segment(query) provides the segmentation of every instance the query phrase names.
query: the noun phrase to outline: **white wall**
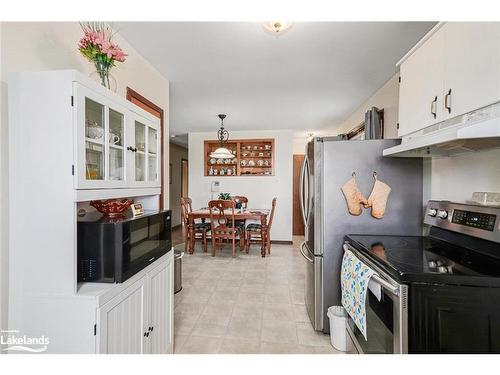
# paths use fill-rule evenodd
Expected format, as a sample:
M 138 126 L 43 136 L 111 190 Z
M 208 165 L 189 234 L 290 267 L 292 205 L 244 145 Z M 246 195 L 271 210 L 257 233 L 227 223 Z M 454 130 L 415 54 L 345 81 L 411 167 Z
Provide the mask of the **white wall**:
M 463 202 L 470 199 L 473 192 L 500 192 L 500 149 L 485 151 L 473 152 L 452 157 L 426 160 L 424 171 L 424 203 L 429 199 L 450 200 L 452 201 Z
M 367 110 L 373 107 L 384 109 L 384 138 L 398 138 L 397 131 L 399 92 L 399 72 L 390 79 L 368 99 L 364 102 L 345 120 L 335 126 L 335 134 L 345 133 L 361 124 L 365 119 L 365 114 Z
M 7 164 L 7 120 L 6 102 L 7 78 L 9 72 L 35 70 L 76 69 L 86 74 L 90 74 L 94 70 L 93 65 L 80 55 L 77 49 L 77 43 L 82 33 L 78 23 L 46 22 L 48 23 L 1 23 L 1 80 L 2 94 L 0 162 L 1 168 L 1 194 L 0 204 L 2 215 L 0 224 L 2 241 L 1 258 L 1 281 L 8 280 L 7 243 L 6 235 L 7 231 L 6 210 L 8 196 L 5 188 L 8 183 Z M 126 42 L 120 35 L 116 33 L 115 40 L 124 50 L 128 55 L 127 61 L 112 70 L 112 75 L 116 78 L 118 85 L 117 92 L 125 97 L 127 86 L 135 90 L 165 110 L 166 114 L 164 132 L 168 135 L 169 124 L 168 120 L 169 108 L 169 82 L 147 61 Z M 1 305 L 2 327 L 6 327 L 7 297 L 7 284 L 2 281 L 1 295 Z M 165 180 L 168 181 L 168 151 L 169 137 L 165 136 Z M 165 193 L 165 208 L 169 205 L 168 182 Z
M 271 236 L 273 240 L 292 241 L 292 169 L 293 165 L 292 132 L 288 131 L 230 131 L 230 139 L 275 138 L 275 176 L 260 176 L 220 177 L 204 176 L 204 140 L 215 140 L 215 131 L 207 133 L 189 133 L 189 194 L 193 201 L 193 208 L 199 208 L 207 205 L 208 201 L 212 199 L 211 186 L 212 181 L 220 181 L 220 192 L 230 192 L 233 195 L 243 195 L 249 197 L 249 208 L 270 208 L 273 197 L 277 197 L 276 211 Z

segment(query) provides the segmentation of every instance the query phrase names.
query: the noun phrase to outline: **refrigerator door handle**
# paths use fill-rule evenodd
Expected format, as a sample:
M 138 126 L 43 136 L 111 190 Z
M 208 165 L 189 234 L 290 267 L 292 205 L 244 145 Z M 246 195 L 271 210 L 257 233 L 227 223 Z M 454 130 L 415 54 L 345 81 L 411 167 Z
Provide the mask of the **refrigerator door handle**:
M 308 200 L 308 198 L 306 201 L 304 194 L 304 184 L 306 176 L 307 171 L 306 170 L 308 164 L 308 160 L 306 155 L 305 157 L 302 166 L 300 175 L 299 190 L 299 194 L 301 210 L 303 221 L 305 226 L 307 226 L 307 221 L 306 209 L 305 205 Z
M 306 246 L 306 242 L 305 241 L 301 243 L 300 247 L 300 251 L 303 256 L 308 262 L 313 263 L 314 261 L 315 260 L 309 257 L 305 254 L 304 247 Z M 307 249 L 306 251 L 309 253 L 309 252 Z

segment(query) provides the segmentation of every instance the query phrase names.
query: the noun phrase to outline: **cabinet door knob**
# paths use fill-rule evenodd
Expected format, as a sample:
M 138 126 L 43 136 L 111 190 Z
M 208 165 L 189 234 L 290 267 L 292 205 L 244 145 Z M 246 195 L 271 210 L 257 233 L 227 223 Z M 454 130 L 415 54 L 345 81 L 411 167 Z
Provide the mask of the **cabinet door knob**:
M 448 92 L 445 96 L 444 101 L 445 108 L 448 110 L 448 113 L 451 113 L 451 94 L 452 92 L 450 88 Z
M 150 327 L 151 333 L 154 329 L 154 327 Z

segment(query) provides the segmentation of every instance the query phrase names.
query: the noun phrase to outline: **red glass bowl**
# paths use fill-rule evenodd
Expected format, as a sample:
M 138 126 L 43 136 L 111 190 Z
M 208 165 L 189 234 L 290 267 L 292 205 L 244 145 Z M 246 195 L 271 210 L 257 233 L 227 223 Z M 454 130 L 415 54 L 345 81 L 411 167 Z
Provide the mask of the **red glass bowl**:
M 134 200 L 126 199 L 110 199 L 108 200 L 96 200 L 90 201 L 90 206 L 94 207 L 94 208 L 105 216 L 110 217 L 114 217 L 122 215 L 124 211 L 125 211 L 130 207 Z

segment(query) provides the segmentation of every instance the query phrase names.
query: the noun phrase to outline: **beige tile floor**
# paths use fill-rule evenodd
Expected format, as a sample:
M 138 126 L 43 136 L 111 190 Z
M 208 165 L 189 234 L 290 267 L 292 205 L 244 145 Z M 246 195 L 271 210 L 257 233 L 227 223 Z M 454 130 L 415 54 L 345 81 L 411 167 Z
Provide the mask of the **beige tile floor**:
M 279 353 L 312 354 L 338 353 L 330 344 L 328 335 L 315 332 L 310 323 L 304 303 L 304 280 L 306 263 L 299 253 L 298 246 L 300 238 L 296 238 L 293 245 L 273 245 L 271 257 L 260 258 L 260 247 L 253 245 L 249 254 L 241 253 L 235 258 L 231 257 L 230 247 L 226 246 L 214 257 L 202 252 L 198 244 L 193 255 L 186 255 L 183 259 L 183 289 L 175 295 L 174 352 L 186 354 L 216 353 L 227 354 Z

